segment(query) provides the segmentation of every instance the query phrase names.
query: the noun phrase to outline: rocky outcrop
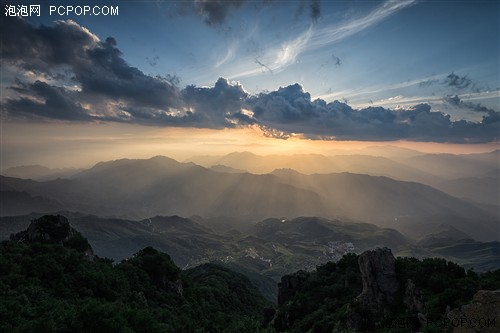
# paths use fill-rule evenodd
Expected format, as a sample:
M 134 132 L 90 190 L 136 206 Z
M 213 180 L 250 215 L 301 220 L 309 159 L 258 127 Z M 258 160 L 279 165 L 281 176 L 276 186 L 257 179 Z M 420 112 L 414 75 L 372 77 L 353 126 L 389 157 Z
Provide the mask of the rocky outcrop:
M 417 287 L 411 279 L 408 279 L 406 285 L 404 297 L 403 301 L 407 309 L 411 312 L 415 312 L 424 313 L 425 311 L 425 304 L 423 296 L 420 289 Z
M 369 331 L 375 328 L 383 318 L 387 309 L 395 304 L 400 287 L 399 281 L 397 279 L 395 267 L 395 259 L 389 248 L 377 248 L 377 249 L 363 252 L 358 258 L 358 263 L 361 274 L 363 290 L 349 306 L 347 310 L 348 318 L 347 325 L 349 329 L 356 331 Z
M 287 305 L 292 298 L 303 289 L 309 275 L 306 271 L 301 270 L 291 275 L 286 275 L 281 278 L 281 281 L 278 285 L 278 304 L 279 308 L 274 315 L 274 318 L 271 322 L 271 324 L 277 332 L 283 332 L 289 329 L 297 319 L 297 314 L 292 311 L 288 311 Z
M 304 284 L 307 278 L 308 274 L 307 272 L 301 270 L 291 275 L 286 275 L 281 278 L 281 282 L 278 285 L 279 290 L 278 291 L 278 305 L 281 306 L 286 304 L 300 289 Z
M 358 262 L 362 278 L 363 289 L 361 294 L 357 298 L 359 302 L 366 305 L 381 306 L 394 303 L 397 294 L 399 290 L 400 286 L 396 276 L 395 265 L 395 259 L 389 248 L 377 248 L 376 250 L 366 251 L 359 256 Z
M 36 242 L 60 244 L 61 245 L 72 248 L 84 253 L 86 257 L 93 258 L 94 256 L 93 250 L 87 240 L 76 230 L 71 227 L 66 217 L 59 215 L 46 215 L 36 219 L 32 220 L 27 230 L 19 232 L 10 236 L 10 240 L 22 243 L 31 243 Z
M 450 320 L 450 324 L 453 328 L 453 333 L 475 333 L 479 332 L 484 333 L 488 333 L 499 332 L 500 322 L 500 290 L 479 290 L 473 297 L 471 303 L 461 306 L 460 308 L 451 310 L 447 315 L 448 319 Z
M 66 217 L 59 215 L 46 215 L 40 218 L 32 220 L 27 230 L 11 235 L 10 239 L 21 243 L 44 242 L 59 243 L 61 244 L 73 236 L 74 230 L 72 230 Z
M 146 247 L 138 252 L 131 258 L 128 259 L 128 263 L 139 267 L 147 273 L 151 282 L 159 288 L 166 291 L 171 291 L 181 296 L 183 295 L 183 286 L 180 277 L 180 269 L 177 267 L 168 254 L 160 252 L 152 247 Z
M 403 301 L 404 304 L 409 313 L 416 313 L 417 318 L 419 323 L 422 327 L 426 327 L 428 323 L 426 313 L 426 307 L 423 295 L 420 289 L 414 284 L 413 280 L 408 279 L 406 283 L 405 291 Z

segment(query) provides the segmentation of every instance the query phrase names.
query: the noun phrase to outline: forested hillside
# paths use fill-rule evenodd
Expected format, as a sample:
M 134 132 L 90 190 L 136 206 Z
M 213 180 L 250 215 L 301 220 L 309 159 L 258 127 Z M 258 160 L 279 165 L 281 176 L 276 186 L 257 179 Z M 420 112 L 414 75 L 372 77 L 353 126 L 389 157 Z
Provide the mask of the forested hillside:
M 94 256 L 84 238 L 67 224 L 67 220 L 61 216 L 45 216 L 33 222 L 27 230 L 0 244 L 0 332 L 218 332 L 256 332 L 260 331 L 262 310 L 269 304 L 250 283 L 246 277 L 222 267 L 210 264 L 203 265 L 183 272 L 173 263 L 169 256 L 150 247 L 145 248 L 126 260 L 115 264 L 110 260 Z
M 226 267 L 209 263 L 185 270 L 178 268 L 168 255 L 148 246 L 118 263 L 95 255 L 86 238 L 70 226 L 67 219 L 60 215 L 46 215 L 32 221 L 27 229 L 12 235 L 10 240 L 0 243 L 0 332 L 317 332 L 450 332 L 456 327 L 452 323 L 453 318 L 485 318 L 488 328 L 480 332 L 496 332 L 500 291 L 500 270 L 478 273 L 443 259 L 394 258 L 389 248 L 379 248 L 358 254 L 349 253 L 336 262 L 330 262 L 311 271 L 301 271 L 281 277 L 276 306 L 265 299 L 253 284 L 259 279 L 251 279 Z M 448 323 L 440 327 L 437 323 Z

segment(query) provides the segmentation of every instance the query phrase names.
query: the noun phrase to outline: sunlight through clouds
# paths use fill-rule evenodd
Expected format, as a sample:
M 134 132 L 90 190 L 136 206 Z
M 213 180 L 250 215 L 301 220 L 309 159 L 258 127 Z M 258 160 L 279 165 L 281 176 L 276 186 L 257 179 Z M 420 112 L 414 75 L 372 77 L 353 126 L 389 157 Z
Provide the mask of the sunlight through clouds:
M 450 7 L 419 0 L 342 1 L 311 2 L 310 12 L 303 3 L 260 0 L 256 2 L 241 1 L 232 5 L 222 2 L 194 6 L 188 14 L 177 13 L 166 19 L 158 14 L 164 4 L 160 3 L 132 28 L 120 17 L 108 22 L 108 27 L 95 20 L 69 17 L 55 21 L 50 18 L 41 18 L 36 21 L 11 17 L 4 19 L 0 25 L 10 32 L 2 41 L 2 118 L 7 122 L 45 122 L 61 125 L 109 123 L 166 128 L 183 128 L 187 133 L 194 128 L 217 131 L 258 128 L 260 137 L 291 140 L 405 140 L 447 142 L 490 142 L 498 140 L 499 102 L 497 49 L 491 46 L 498 38 L 498 32 L 491 28 L 499 21 L 493 13 L 499 4 L 478 8 L 471 1 L 462 7 Z M 123 8 L 131 9 L 135 4 L 126 3 Z

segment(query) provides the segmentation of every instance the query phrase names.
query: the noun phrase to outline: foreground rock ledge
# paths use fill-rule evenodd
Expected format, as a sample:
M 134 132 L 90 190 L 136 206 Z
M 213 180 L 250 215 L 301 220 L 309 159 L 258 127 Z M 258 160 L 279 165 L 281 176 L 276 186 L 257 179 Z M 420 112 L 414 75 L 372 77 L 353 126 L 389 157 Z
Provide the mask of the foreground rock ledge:
M 473 297 L 471 303 L 461 306 L 460 308 L 451 310 L 447 315 L 451 322 L 450 325 L 454 326 L 453 333 L 493 333 L 500 332 L 500 290 L 479 290 Z

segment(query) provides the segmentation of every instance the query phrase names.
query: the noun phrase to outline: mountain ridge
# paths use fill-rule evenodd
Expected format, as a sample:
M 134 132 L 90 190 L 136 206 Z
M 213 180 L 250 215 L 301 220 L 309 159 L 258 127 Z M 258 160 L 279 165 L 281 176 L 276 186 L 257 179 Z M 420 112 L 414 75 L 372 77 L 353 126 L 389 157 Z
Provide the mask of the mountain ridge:
M 66 211 L 55 213 L 69 217 L 69 221 L 87 238 L 98 255 L 119 260 L 123 259 L 147 246 L 153 246 L 171 255 L 175 263 L 181 267 L 191 267 L 204 262 L 215 261 L 225 264 L 235 264 L 252 271 L 256 271 L 269 277 L 278 278 L 281 273 L 289 273 L 291 268 L 302 269 L 314 269 L 315 265 L 322 264 L 348 252 L 356 253 L 379 246 L 390 246 L 399 255 L 408 255 L 420 257 L 441 256 L 462 264 L 467 268 L 474 267 L 481 270 L 500 268 L 500 242 L 479 242 L 470 240 L 468 235 L 449 226 L 444 225 L 419 238 L 411 238 L 393 229 L 379 227 L 373 224 L 351 222 L 343 220 L 331 220 L 319 217 L 300 217 L 295 219 L 269 218 L 258 222 L 240 231 L 227 232 L 211 230 L 212 220 L 199 217 L 195 220 L 177 216 L 158 216 L 140 220 L 105 218 Z M 30 221 L 44 214 L 32 214 L 27 216 L 7 217 L 0 217 L 0 239 L 8 239 L 11 233 L 27 227 Z M 479 254 L 475 259 L 473 253 Z
M 101 163 L 71 179 L 61 179 L 43 182 L 31 181 L 0 176 L 0 194 L 4 202 L 11 202 L 15 192 L 24 192 L 33 197 L 55 201 L 61 208 L 104 216 L 112 215 L 125 217 L 142 218 L 158 215 L 170 215 L 215 217 L 222 214 L 252 220 L 258 220 L 273 216 L 292 218 L 300 216 L 322 216 L 330 218 L 343 216 L 399 229 L 398 218 L 409 216 L 421 219 L 438 214 L 449 216 L 449 224 L 453 225 L 456 215 L 459 229 L 480 240 L 494 239 L 497 230 L 496 217 L 482 208 L 444 193 L 422 183 L 395 180 L 387 177 L 348 173 L 302 175 L 296 172 L 275 171 L 271 174 L 258 175 L 246 173 L 229 173 L 214 171 L 192 163 L 182 163 L 167 157 L 158 156 L 150 159 L 125 159 Z M 29 200 L 25 199 L 26 206 L 15 213 L 29 213 Z M 474 220 L 481 228 L 475 227 L 465 220 Z M 2 215 L 9 215 L 2 211 Z

